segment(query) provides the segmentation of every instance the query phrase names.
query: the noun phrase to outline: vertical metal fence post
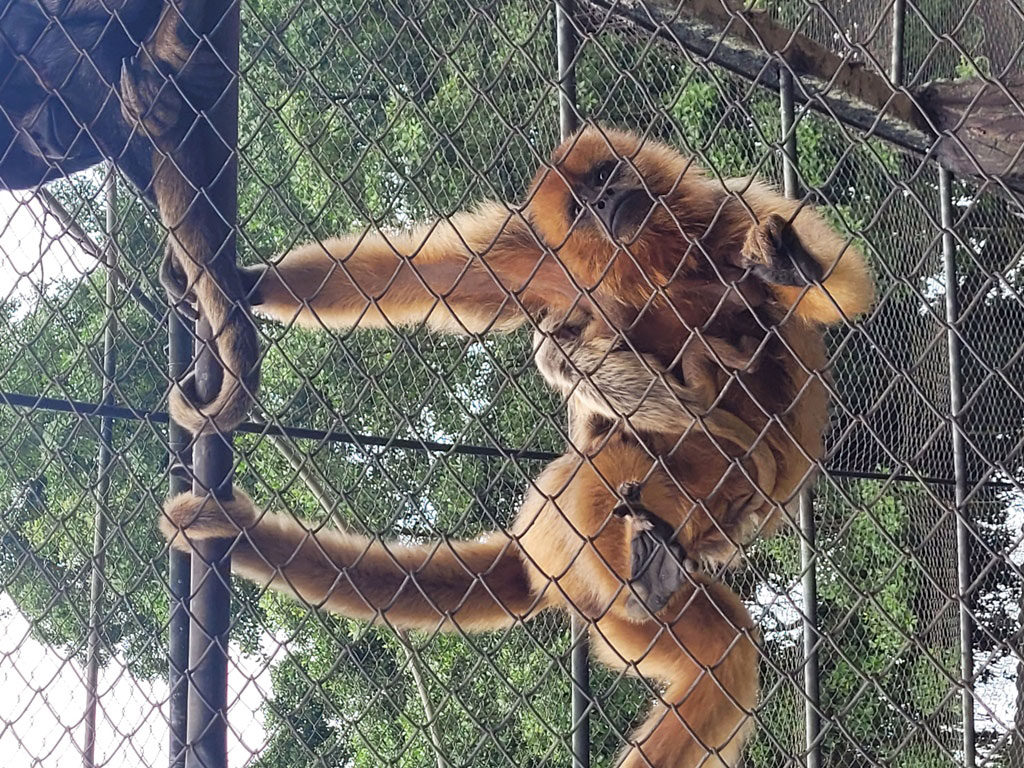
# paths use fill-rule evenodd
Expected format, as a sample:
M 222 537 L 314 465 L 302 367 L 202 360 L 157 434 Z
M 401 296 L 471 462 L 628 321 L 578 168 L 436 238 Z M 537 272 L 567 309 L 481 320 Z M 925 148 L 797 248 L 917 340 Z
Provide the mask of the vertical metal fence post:
M 953 233 L 952 174 L 947 170 L 939 168 L 939 189 L 946 300 L 946 312 L 950 385 L 950 422 L 954 463 L 959 609 L 960 621 L 963 739 L 963 763 L 966 768 L 973 768 L 976 763 L 973 678 L 974 674 L 973 639 L 973 620 L 971 615 L 969 593 L 971 582 L 970 545 L 970 532 L 967 520 L 967 473 L 965 445 L 959 422 L 963 405 L 962 369 L 960 341 L 956 329 L 959 318 L 959 306 L 955 240 Z
M 194 543 L 191 561 L 191 586 L 188 671 L 189 677 L 187 728 L 186 768 L 227 768 L 227 687 L 228 639 L 230 624 L 230 540 L 210 540 Z M 230 231 L 218 257 L 234 260 L 236 247 L 237 187 L 238 86 L 236 77 L 215 108 L 201 118 L 208 120 L 219 138 L 206 147 L 210 167 L 225 170 L 216 174 L 213 182 L 200 191 L 230 225 Z M 211 494 L 220 499 L 230 498 L 233 456 L 231 434 L 198 437 L 193 446 L 193 492 L 199 495 Z M 222 371 L 213 347 L 213 331 L 205 318 L 200 318 L 196 328 L 195 392 L 201 401 L 211 400 L 219 390 Z M 208 14 L 218 13 L 216 26 L 210 37 L 222 60 L 237 74 L 240 25 L 240 0 L 221 0 L 211 4 Z
M 799 187 L 797 169 L 797 143 L 795 129 L 795 114 L 794 85 L 791 71 L 784 64 L 780 66 L 779 76 L 780 98 L 780 129 L 781 133 L 783 193 L 787 198 L 796 199 L 799 194 Z
M 560 135 L 563 140 L 572 135 L 578 128 L 577 95 L 575 65 L 577 50 L 576 32 L 573 21 L 574 10 L 574 0 L 556 0 L 556 34 L 558 77 L 558 94 L 560 129 Z
M 816 573 L 816 532 L 811 491 L 805 487 L 800 493 L 798 507 L 798 523 L 801 535 L 800 540 L 802 602 L 802 631 L 804 656 L 803 675 L 806 763 L 807 768 L 819 768 L 821 764 L 819 660 L 818 656 L 819 636 L 817 609 L 818 597 Z M 784 64 L 780 66 L 780 127 L 781 135 L 783 191 L 786 198 L 795 199 L 799 196 L 797 148 L 795 125 L 794 83 L 792 73 Z
M 570 669 L 572 680 L 571 729 L 572 736 L 573 768 L 590 768 L 590 723 L 589 719 L 591 704 L 588 626 L 580 617 L 574 615 L 571 621 L 571 646 Z M 574 0 L 555 0 L 558 77 L 558 96 L 560 135 L 563 140 L 574 134 L 578 126 L 575 62 L 577 51 L 576 33 L 573 21 Z
M 83 767 L 91 768 L 95 765 L 96 723 L 99 693 L 98 682 L 103 593 L 105 585 L 105 553 L 108 525 L 107 506 L 113 460 L 112 440 L 113 436 L 113 417 L 105 416 L 101 418 L 97 470 L 96 499 L 88 623 L 88 638 L 86 668 L 86 704 L 84 716 L 85 741 L 83 751 Z M 101 403 L 106 406 L 113 403 L 116 371 L 116 308 L 118 281 L 116 170 L 108 163 L 105 184 L 105 237 L 103 258 L 106 270 L 104 346 Z
M 168 680 L 169 702 L 169 768 L 185 768 L 187 736 L 188 668 L 189 660 L 189 603 L 191 588 L 191 557 L 186 553 L 172 548 L 169 552 Z M 171 381 L 178 381 L 188 370 L 193 354 L 194 325 L 173 309 L 168 315 L 168 373 Z M 168 433 L 168 453 L 172 470 L 169 477 L 169 493 L 175 495 L 190 490 L 191 482 L 184 473 L 175 469 L 191 464 L 191 436 L 184 429 L 171 420 Z
M 892 13 L 892 38 L 890 72 L 891 83 L 896 86 L 902 86 L 904 82 L 905 70 L 904 58 L 905 54 L 905 23 L 906 5 L 905 0 L 895 0 Z
M 184 768 L 187 737 L 188 666 L 189 660 L 189 602 L 191 587 L 191 557 L 186 553 L 172 548 L 169 553 L 168 689 L 169 693 L 169 768 Z M 194 327 L 177 312 L 171 311 L 168 322 L 168 371 L 172 380 L 178 380 L 187 370 L 193 354 L 192 347 Z M 189 465 L 191 457 L 191 439 L 188 432 L 172 421 L 169 426 L 168 444 L 169 458 L 172 465 Z M 169 490 L 172 496 L 187 491 L 192 487 L 189 479 L 180 471 L 172 471 L 169 480 Z

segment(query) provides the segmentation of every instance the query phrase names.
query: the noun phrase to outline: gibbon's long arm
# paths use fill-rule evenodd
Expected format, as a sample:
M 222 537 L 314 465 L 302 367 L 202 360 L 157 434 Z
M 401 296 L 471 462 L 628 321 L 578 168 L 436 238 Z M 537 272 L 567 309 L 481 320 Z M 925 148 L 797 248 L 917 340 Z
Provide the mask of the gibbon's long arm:
M 525 321 L 522 309 L 541 312 L 580 301 L 582 297 L 555 258 L 540 247 L 528 224 L 503 204 L 488 203 L 411 231 L 385 235 L 375 232 L 332 239 L 293 250 L 272 266 L 249 268 L 248 279 L 256 286 L 251 300 L 259 313 L 282 322 L 295 322 L 306 327 L 375 328 L 425 323 L 430 329 L 455 333 L 476 333 L 511 330 Z
M 205 37 L 216 36 L 220 17 L 202 0 L 182 0 L 165 4 L 156 26 L 137 54 L 123 64 L 120 82 L 123 116 L 132 125 L 138 125 L 153 142 L 151 192 L 168 233 L 168 256 L 175 261 L 185 283 L 181 293 L 194 295 L 211 327 L 224 377 L 215 399 L 199 405 L 191 380 L 170 392 L 171 418 L 195 435 L 230 431 L 246 416 L 259 383 L 260 353 L 255 327 L 246 306 L 244 286 L 225 246 L 232 240 L 234 224 L 228 212 L 217 210 L 206 193 L 229 177 L 223 172 L 230 153 L 215 151 L 223 143 L 205 117 L 231 82 L 231 74 Z
M 233 538 L 232 567 L 240 575 L 256 583 L 297 597 L 306 604 L 354 618 L 383 621 L 398 629 L 483 631 L 504 627 L 528 617 L 544 607 L 532 595 L 516 543 L 506 534 L 496 533 L 472 541 L 441 541 L 419 545 L 387 542 L 339 530 L 325 530 L 287 515 L 259 511 L 248 496 L 236 488 L 233 499 L 225 502 L 184 493 L 169 500 L 160 523 L 162 532 L 175 547 L 189 552 L 190 542 L 207 538 Z

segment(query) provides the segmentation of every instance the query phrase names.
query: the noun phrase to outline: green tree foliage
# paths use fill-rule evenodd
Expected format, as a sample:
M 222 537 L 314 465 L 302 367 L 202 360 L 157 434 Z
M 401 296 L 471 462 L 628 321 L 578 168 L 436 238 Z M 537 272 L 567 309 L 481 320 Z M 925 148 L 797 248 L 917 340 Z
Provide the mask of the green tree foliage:
M 241 259 L 270 259 L 297 241 L 365 228 L 393 228 L 458 210 L 486 196 L 518 202 L 534 169 L 557 139 L 552 4 L 535 0 L 489 3 L 401 0 L 380 4 L 271 0 L 245 6 L 241 100 Z M 263 636 L 288 640 L 288 655 L 272 669 L 273 694 L 266 703 L 267 740 L 253 766 L 437 765 L 426 710 L 431 710 L 448 765 L 566 764 L 570 758 L 566 622 L 554 617 L 486 636 L 394 635 L 389 630 L 318 614 L 292 601 L 236 582 L 234 638 L 249 653 L 260 655 Z M 948 486 L 829 478 L 816 499 L 824 751 L 829 765 L 945 766 L 956 745 L 956 604 Z M 803 111 L 796 128 L 803 188 L 873 261 L 882 287 L 876 309 L 859 330 L 842 329 L 830 341 L 836 402 L 829 466 L 843 470 L 951 478 L 945 412 L 948 408 L 935 178 L 894 151 Z M 261 408 L 267 419 L 356 435 L 560 450 L 565 409 L 532 372 L 528 338 L 451 339 L 410 328 L 394 332 L 312 333 L 267 324 Z M 509 522 L 538 463 L 343 442 L 279 442 L 260 435 L 238 435 L 238 478 L 261 501 L 318 521 L 408 540 L 472 536 Z M 0 406 L 0 586 L 32 620 L 37 639 L 82 653 L 91 562 L 98 419 Z M 580 112 L 598 120 L 648 131 L 688 150 L 713 174 L 778 176 L 778 107 L 774 96 L 659 46 L 607 32 L 583 37 L 578 67 Z M 1021 438 L 1019 334 L 990 331 L 1024 326 L 1015 258 L 1024 225 L 1002 198 L 962 187 L 957 191 L 966 388 L 980 398 L 961 421 L 970 434 L 972 477 L 1002 461 L 1000 472 L 1021 474 L 1012 446 Z M 165 550 L 152 525 L 168 477 L 162 425 L 119 420 L 109 503 L 103 646 L 142 677 L 163 674 Z M 54 284 L 33 304 L 10 300 L 0 306 L 1 389 L 93 401 L 100 399 L 104 277 L 99 271 L 76 284 Z M 803 749 L 799 546 L 794 535 L 758 545 L 734 583 L 757 611 L 764 635 L 764 696 L 749 764 L 774 767 Z M 1007 499 L 977 505 L 978 653 L 998 655 L 1013 632 L 1020 586 L 1006 566 L 991 567 L 992 553 L 1007 545 Z M 124 294 L 117 305 L 118 403 L 159 408 L 166 394 L 164 325 Z M 593 675 L 595 764 L 608 765 L 651 692 L 645 685 L 602 670 Z M 121 247 L 126 275 L 149 294 L 160 242 L 145 211 L 122 195 Z M 57 187 L 91 232 L 99 230 L 94 176 Z M 417 685 L 406 642 L 422 661 L 424 687 Z M 334 504 L 326 511 L 310 483 L 321 485 Z

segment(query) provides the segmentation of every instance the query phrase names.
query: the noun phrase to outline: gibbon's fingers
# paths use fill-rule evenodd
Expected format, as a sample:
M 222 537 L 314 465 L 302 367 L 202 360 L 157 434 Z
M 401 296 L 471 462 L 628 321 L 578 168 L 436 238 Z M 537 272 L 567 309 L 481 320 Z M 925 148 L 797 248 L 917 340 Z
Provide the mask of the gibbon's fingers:
M 666 686 L 645 723 L 638 728 L 622 758 L 620 768 L 693 768 L 706 766 L 734 768 L 740 764 L 742 748 L 754 725 L 751 713 L 756 704 L 758 692 L 757 654 L 754 625 L 738 597 L 720 582 L 709 582 L 697 575 L 697 586 L 679 591 L 663 614 L 672 617 L 663 621 L 635 622 L 610 613 L 595 622 L 592 636 L 598 657 L 613 667 L 631 669 Z
M 136 54 L 124 62 L 121 72 L 120 89 L 122 115 L 130 123 L 140 122 L 150 138 L 167 150 L 172 148 L 175 141 L 191 126 L 181 119 L 183 114 L 193 115 L 210 107 L 225 92 L 231 81 L 232 75 L 218 54 L 198 35 L 204 32 L 212 34 L 220 18 L 206 19 L 207 4 L 202 0 L 177 0 L 173 2 L 166 2 L 155 26 Z
M 312 328 L 387 327 L 423 324 L 434 330 L 460 334 L 512 330 L 524 322 L 523 309 L 540 312 L 553 307 L 567 307 L 585 300 L 557 260 L 538 246 L 527 224 L 513 217 L 506 206 L 490 202 L 467 212 L 405 232 L 384 235 L 374 232 L 305 245 L 286 254 L 280 261 L 260 271 L 254 293 L 259 313 L 284 323 L 294 322 Z
M 761 493 L 754 491 L 730 502 L 724 513 L 715 516 L 713 524 L 687 545 L 695 560 L 704 565 L 712 566 L 725 564 L 737 555 L 738 546 L 750 541 L 753 536 L 765 530 L 772 530 L 773 516 L 777 514 L 780 505 L 765 500 Z
M 483 631 L 504 627 L 528 618 L 544 607 L 532 596 L 518 549 L 511 538 L 498 532 L 472 541 L 443 541 L 419 545 L 383 541 L 338 530 L 327 530 L 301 522 L 290 516 L 259 511 L 246 494 L 236 487 L 233 500 L 225 501 L 183 494 L 168 500 L 159 526 L 173 547 L 188 551 L 192 541 L 210 538 L 234 538 L 231 567 L 242 577 L 297 598 L 311 606 L 353 618 L 382 621 L 398 629 Z
M 159 269 L 159 282 L 164 289 L 169 303 L 185 318 L 194 322 L 199 319 L 199 314 L 195 305 L 197 301 L 194 291 L 187 283 L 186 277 L 177 262 L 175 257 L 173 248 L 167 248 Z

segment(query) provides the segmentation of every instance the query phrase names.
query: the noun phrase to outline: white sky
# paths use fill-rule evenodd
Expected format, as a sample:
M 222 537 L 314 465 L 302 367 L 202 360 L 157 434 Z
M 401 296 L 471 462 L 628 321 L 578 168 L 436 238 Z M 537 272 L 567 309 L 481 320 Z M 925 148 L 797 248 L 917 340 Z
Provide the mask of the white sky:
M 39 643 L 29 636 L 29 623 L 6 594 L 0 594 L 0 753 L 5 768 L 60 768 L 81 764 L 81 750 L 84 743 L 85 674 L 83 666 L 56 649 Z M 108 768 L 165 768 L 168 759 L 167 686 L 163 681 L 151 682 L 133 679 L 120 659 L 111 660 L 100 672 L 96 764 Z M 259 708 L 272 691 L 269 672 L 259 659 L 242 656 L 234 647 L 229 672 L 229 764 L 242 766 L 252 754 L 260 751 L 264 742 L 264 719 Z
M 28 299 L 38 295 L 40 286 L 57 279 L 84 275 L 96 266 L 95 260 L 83 253 L 70 237 L 60 237 L 61 227 L 55 217 L 45 215 L 42 205 L 28 193 L 13 193 L 0 190 L 0 298 L 7 298 L 13 295 Z

